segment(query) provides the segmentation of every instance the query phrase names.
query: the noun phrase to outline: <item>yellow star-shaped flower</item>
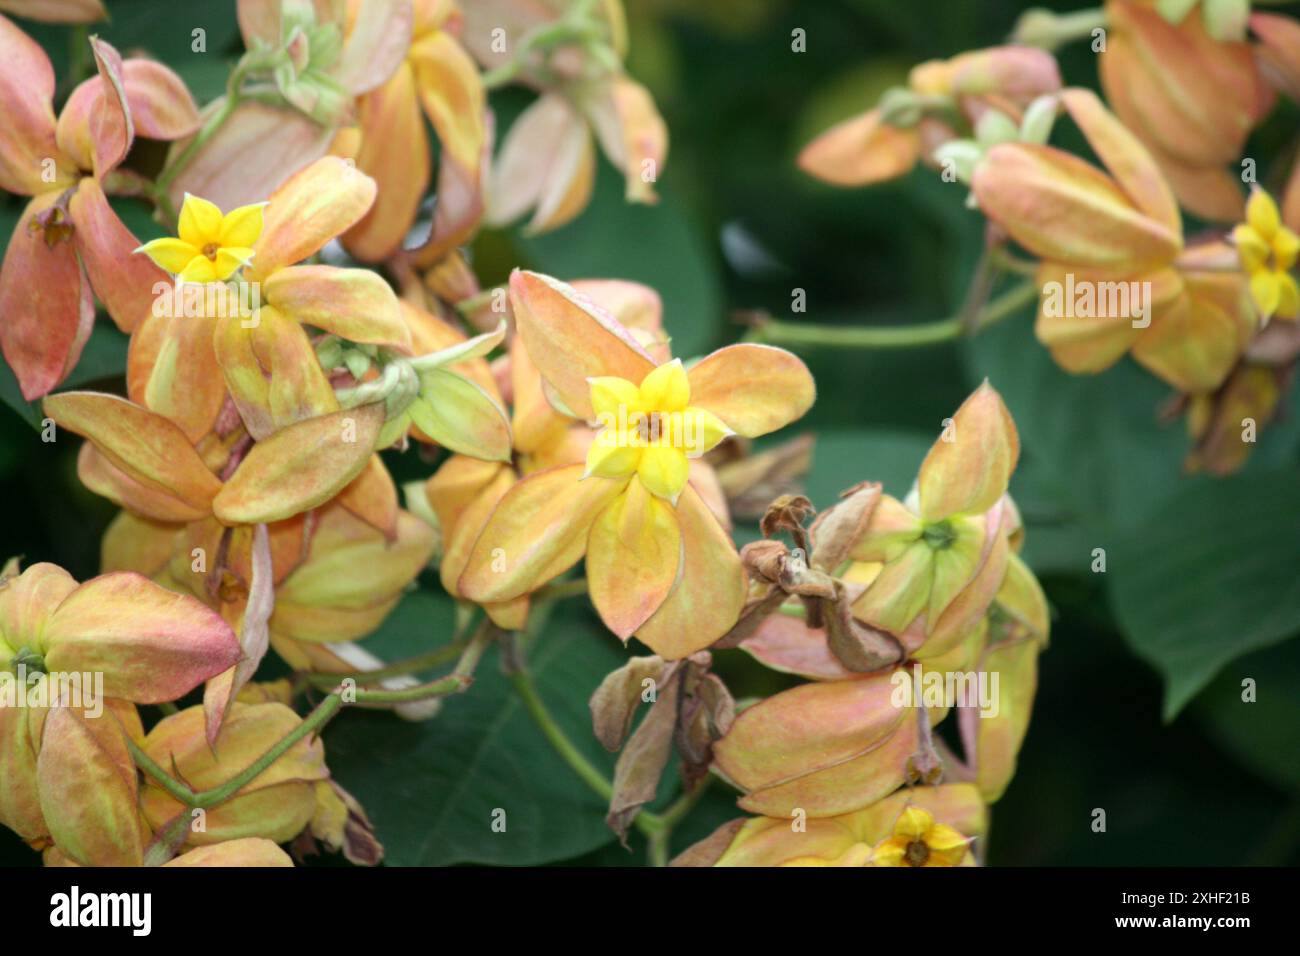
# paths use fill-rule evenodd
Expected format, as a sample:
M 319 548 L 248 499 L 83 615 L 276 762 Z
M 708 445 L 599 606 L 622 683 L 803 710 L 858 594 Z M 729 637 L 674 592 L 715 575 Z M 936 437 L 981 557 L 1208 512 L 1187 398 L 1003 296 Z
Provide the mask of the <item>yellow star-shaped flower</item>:
M 589 378 L 592 405 L 602 428 L 593 441 L 586 459 L 586 474 L 615 479 L 637 475 L 648 491 L 675 503 L 687 482 L 690 458 L 700 457 L 734 432 L 714 414 L 702 408 L 690 406 L 690 383 L 679 359 L 650 370 L 639 386 L 625 379 L 610 376 Z
M 871 861 L 876 866 L 946 867 L 959 866 L 966 855 L 971 840 L 952 827 L 937 823 L 928 811 L 914 806 L 910 806 L 903 810 L 895 824 L 892 836 L 882 841 L 874 849 Z
M 264 202 L 239 207 L 224 215 L 216 205 L 209 201 L 187 193 L 179 216 L 178 238 L 168 237 L 153 240 L 134 250 L 146 254 L 161 268 L 186 282 L 200 283 L 223 282 L 252 260 L 254 252 L 253 247 L 262 232 Z
M 1251 296 L 1264 319 L 1274 315 L 1284 319 L 1294 319 L 1300 315 L 1300 288 L 1290 271 L 1295 265 L 1300 248 L 1300 237 L 1282 223 L 1276 202 L 1264 190 L 1256 188 L 1246 206 L 1246 223 L 1236 226 L 1232 234 L 1243 268 L 1249 278 Z

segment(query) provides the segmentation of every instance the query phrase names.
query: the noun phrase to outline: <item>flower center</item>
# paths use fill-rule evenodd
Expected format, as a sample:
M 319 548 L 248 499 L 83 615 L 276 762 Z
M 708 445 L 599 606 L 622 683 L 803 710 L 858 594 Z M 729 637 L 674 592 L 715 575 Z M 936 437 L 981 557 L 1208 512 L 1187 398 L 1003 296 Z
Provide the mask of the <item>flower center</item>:
M 24 666 L 28 674 L 45 674 L 45 663 L 42 655 L 33 650 L 29 647 L 23 646 L 12 659 L 11 663 L 15 671 L 20 664 Z
M 639 417 L 636 423 L 636 430 L 638 438 L 642 443 L 657 443 L 663 433 L 665 415 L 656 411 L 643 416 Z
M 215 261 L 220 247 L 217 243 L 209 242 L 203 246 L 201 250 L 202 254 L 210 260 Z
M 247 596 L 247 588 L 241 580 L 232 572 L 223 568 L 217 588 L 217 596 L 222 603 L 232 603 Z
M 945 520 L 926 526 L 922 533 L 923 539 L 932 550 L 944 550 L 952 546 L 957 538 L 957 533 L 949 521 Z
M 62 205 L 55 205 L 33 216 L 28 222 L 27 227 L 30 234 L 39 233 L 48 248 L 53 248 L 60 243 L 69 241 L 74 233 L 75 227 Z
M 908 865 L 915 867 L 923 866 L 928 861 L 930 854 L 930 849 L 926 843 L 919 840 L 908 843 L 905 853 L 905 859 Z

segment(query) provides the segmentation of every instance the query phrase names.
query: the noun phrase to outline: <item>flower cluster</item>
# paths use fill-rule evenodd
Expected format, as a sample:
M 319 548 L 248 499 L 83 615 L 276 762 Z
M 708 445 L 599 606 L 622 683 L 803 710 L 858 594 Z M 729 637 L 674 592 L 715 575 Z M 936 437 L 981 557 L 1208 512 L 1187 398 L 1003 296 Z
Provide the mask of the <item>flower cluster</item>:
M 1049 612 L 1041 587 L 1018 555 L 1024 530 L 1006 488 L 1019 453 L 1016 429 L 996 392 L 985 384 L 964 403 L 923 461 L 915 486 L 904 502 L 884 494 L 876 482 L 856 486 L 804 530 L 813 507 L 805 498 L 778 499 L 763 521 L 766 534 L 789 533 L 797 547 L 769 538 L 744 547 L 752 587 L 744 614 L 727 639 L 773 669 L 810 680 L 746 708 L 711 746 L 716 770 L 743 793 L 739 806 L 760 816 L 726 825 L 682 860 L 693 865 L 959 865 L 983 854 L 975 841 L 987 827 L 987 805 L 1000 798 L 1012 776 L 1035 696 L 1038 655 L 1049 639 Z M 955 716 L 964 753 L 961 757 L 932 730 L 951 713 Z
M 615 648 L 644 646 L 588 693 L 596 738 L 619 755 L 613 782 L 596 781 L 619 837 L 640 826 L 661 858 L 677 814 L 648 812 L 673 752 L 681 761 L 685 813 L 711 777 L 727 782 L 747 813 L 680 858 L 687 864 L 947 866 L 981 862 L 989 808 L 1008 786 L 1029 721 L 1049 620 L 1046 598 L 1020 553 L 1024 527 L 1007 489 L 1021 452 L 1015 424 L 988 381 L 952 415 L 901 500 L 864 481 L 819 514 L 785 480 L 806 466 L 806 443 L 752 451 L 749 443 L 802 419 L 817 398 L 810 370 L 791 352 L 752 340 L 674 358 L 655 290 L 622 279 L 562 279 L 516 267 L 502 286 L 483 289 L 464 248 L 480 231 L 531 216 L 527 232 L 554 229 L 581 214 L 592 192 L 598 147 L 623 177 L 627 202 L 654 203 L 668 133 L 649 92 L 626 72 L 627 31 L 620 3 L 239 0 L 244 50 L 221 97 L 200 109 L 175 72 L 90 38 L 94 76 L 79 77 L 55 118 L 53 68 L 36 42 L 0 15 L 0 188 L 29 198 L 0 270 L 0 344 L 26 399 L 40 399 L 51 436 L 79 435 L 78 480 L 119 510 L 101 541 L 102 573 L 81 585 L 52 564 L 5 568 L 0 594 L 0 820 L 54 865 L 285 865 L 325 847 L 368 865 L 385 852 L 361 805 L 332 777 L 320 731 L 347 705 L 389 709 L 410 720 L 436 719 L 444 696 L 469 690 L 478 661 L 493 647 L 553 744 L 558 735 L 529 681 L 525 648 L 553 601 L 584 593 Z M 1148 323 L 1041 316 L 1037 333 L 1069 371 L 1097 371 L 1127 352 L 1192 399 L 1200 436 L 1212 436 L 1223 406 L 1252 400 L 1252 347 L 1297 310 L 1293 223 L 1259 192 L 1232 236 L 1186 244 L 1170 167 L 1222 170 L 1231 144 L 1213 128 L 1196 156 L 1152 130 L 1132 133 L 1092 94 L 1063 87 L 1051 54 L 1018 44 L 925 64 L 869 114 L 833 130 L 803 153 L 803 168 L 844 185 L 881 181 L 922 162 L 955 171 L 997 233 L 1036 256 L 1039 282 L 1070 275 L 1151 285 L 1156 290 Z M 422 683 L 430 657 L 385 662 L 364 645 L 407 593 L 436 579 L 460 609 L 452 673 Z M 95 324 L 97 302 L 130 341 L 120 390 L 63 389 Z M 762 700 L 737 702 L 713 665 L 727 653 L 804 681 Z M 489 92 L 510 83 L 538 93 L 495 145 Z M 1059 109 L 1080 126 L 1101 167 L 1046 144 Z M 1125 10 L 1133 68 L 1156 69 L 1165 48 L 1140 32 L 1143 15 Z M 126 201 L 151 204 L 158 234 L 141 242 L 115 211 Z M 733 523 L 759 501 L 762 537 L 739 547 Z M 48 4 L 56 19 L 91 20 L 104 13 L 96 2 Z M 1230 126 L 1258 106 L 1232 99 L 1215 118 Z M 390 466 L 428 468 L 400 494 Z M 563 739 L 555 746 L 589 781 L 594 773 Z M 950 714 L 961 747 L 934 733 Z M 1223 467 L 1206 437 L 1207 467 Z
M 1013 44 L 916 66 L 906 87 L 887 92 L 876 109 L 829 129 L 804 149 L 799 164 L 814 177 L 841 186 L 867 185 L 904 174 L 919 161 L 970 187 L 969 202 L 987 218 L 987 248 L 995 270 L 1026 274 L 1038 289 L 1040 306 L 1035 335 L 1062 368 L 1073 374 L 1099 374 L 1127 354 L 1177 392 L 1174 408 L 1186 409 L 1192 447 L 1186 465 L 1222 474 L 1240 468 L 1251 447 L 1231 434 L 1271 419 L 1294 372 L 1299 347 L 1295 228 L 1300 227 L 1300 175 L 1279 169 L 1286 184 L 1280 206 L 1257 184 L 1266 180 L 1246 140 L 1274 111 L 1278 99 L 1300 96 L 1300 23 L 1284 15 L 1249 11 L 1249 4 L 1110 0 L 1100 9 L 1067 15 L 1031 10 L 1016 25 Z M 1086 89 L 1062 86 L 1052 50 L 1075 39 L 1092 43 L 1105 102 Z M 1090 155 L 1048 144 L 1059 114 L 1067 115 L 1085 139 Z M 1183 221 L 1184 210 L 1208 225 L 1190 232 Z M 1034 257 L 1029 263 L 1011 254 L 1013 245 Z

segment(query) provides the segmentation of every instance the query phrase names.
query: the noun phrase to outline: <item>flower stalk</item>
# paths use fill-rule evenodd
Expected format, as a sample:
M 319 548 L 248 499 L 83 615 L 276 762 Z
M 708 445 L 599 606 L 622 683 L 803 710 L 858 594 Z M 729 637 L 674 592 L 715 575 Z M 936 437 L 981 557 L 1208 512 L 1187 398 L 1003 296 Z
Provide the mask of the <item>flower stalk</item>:
M 1028 281 L 1016 285 L 976 312 L 968 328 L 961 313 L 935 322 L 895 326 L 841 326 L 774 320 L 761 320 L 746 336 L 746 341 L 791 347 L 821 347 L 879 349 L 908 348 L 938 344 L 956 340 L 1004 320 L 1036 300 L 1040 291 L 1036 282 Z

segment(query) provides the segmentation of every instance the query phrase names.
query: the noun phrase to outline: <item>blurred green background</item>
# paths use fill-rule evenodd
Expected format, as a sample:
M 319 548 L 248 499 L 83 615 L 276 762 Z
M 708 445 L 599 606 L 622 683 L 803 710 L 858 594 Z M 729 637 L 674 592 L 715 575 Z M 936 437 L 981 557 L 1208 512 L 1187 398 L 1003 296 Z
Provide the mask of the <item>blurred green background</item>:
M 1041 657 L 1038 698 L 1016 778 L 993 814 L 989 862 L 996 865 L 1293 864 L 1300 862 L 1300 641 L 1300 521 L 1300 406 L 1264 432 L 1248 468 L 1230 480 L 1185 477 L 1182 426 L 1156 424 L 1166 389 L 1127 360 L 1098 378 L 1067 377 L 1033 339 L 1029 311 L 962 345 L 882 352 L 831 350 L 805 352 L 821 394 L 810 415 L 781 436 L 814 432 L 818 450 L 806 490 L 821 508 L 861 479 L 879 479 L 901 496 L 944 419 L 985 375 L 1004 396 L 1020 429 L 1023 454 L 1012 489 L 1027 521 L 1027 558 L 1044 582 L 1055 616 L 1051 648 Z M 618 175 L 603 162 L 593 205 L 573 223 L 547 236 L 525 240 L 517 230 L 483 234 L 472 250 L 481 279 L 495 283 L 520 264 L 567 278 L 616 277 L 646 281 L 661 293 L 676 355 L 699 355 L 744 333 L 732 313 L 750 308 L 819 323 L 890 324 L 937 320 L 958 308 L 979 249 L 981 219 L 963 206 L 964 190 L 923 171 L 875 190 L 837 190 L 809 180 L 793 164 L 800 147 L 832 122 L 866 108 L 916 62 L 1003 41 L 1022 6 L 1011 2 L 950 0 L 628 0 L 632 45 L 628 71 L 652 88 L 672 134 L 658 207 L 626 207 Z M 602 823 L 603 809 L 550 753 L 488 661 L 482 681 L 429 724 L 409 725 L 384 715 L 346 714 L 325 734 L 333 772 L 366 804 L 394 863 L 641 863 L 643 848 L 620 849 Z M 58 562 L 80 579 L 97 573 L 99 539 L 113 509 L 80 487 L 75 474 L 76 440 L 42 443 L 6 369 L 0 372 L 0 426 L 1 554 Z M 231 3 L 176 6 L 154 0 L 108 0 L 114 21 L 98 31 L 124 51 L 149 49 L 185 77 L 202 103 L 218 93 L 240 48 Z M 542 693 L 593 761 L 613 767 L 589 735 L 585 698 L 625 654 L 581 605 L 563 608 L 539 640 L 534 660 Z M 368 644 L 379 653 L 399 656 L 450 638 L 452 607 L 430 577 Z M 70 384 L 99 383 L 118 392 L 126 342 L 101 326 Z M 675 852 L 737 813 L 731 796 L 716 786 L 674 840 Z M 726 652 L 718 664 L 740 696 L 784 686 L 738 652 Z M 1092 53 L 1080 46 L 1061 56 L 1066 83 L 1096 87 Z M 1274 118 L 1252 145 L 1252 155 L 1274 156 L 1295 125 L 1290 115 Z M 64 76 L 72 31 L 22 24 L 41 40 Z M 7 832 L 0 835 L 0 862 L 32 863 L 36 860 Z M 529 101 L 528 93 L 507 89 L 493 100 L 504 121 Z M 145 209 L 118 206 L 141 238 L 158 234 Z M 401 479 L 424 477 L 430 466 L 412 455 L 392 464 Z M 0 195 L 0 231 L 7 235 L 22 205 Z M 508 834 L 491 833 L 488 814 L 503 802 L 511 815 Z M 190 53 L 190 30 L 208 29 L 208 54 Z M 790 316 L 793 289 L 806 292 L 807 314 Z M 1090 571 L 1095 548 L 1107 551 L 1107 573 Z M 794 29 L 806 30 L 807 52 L 791 52 Z M 1096 808 L 1107 811 L 1106 833 L 1090 829 Z M 1257 702 L 1240 700 L 1246 678 L 1256 681 Z

